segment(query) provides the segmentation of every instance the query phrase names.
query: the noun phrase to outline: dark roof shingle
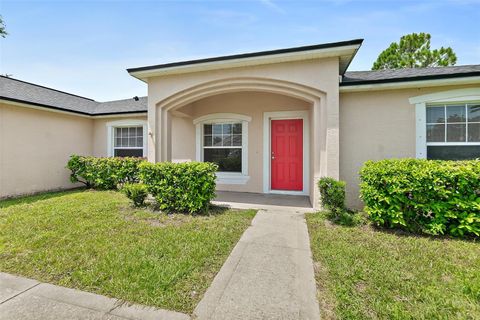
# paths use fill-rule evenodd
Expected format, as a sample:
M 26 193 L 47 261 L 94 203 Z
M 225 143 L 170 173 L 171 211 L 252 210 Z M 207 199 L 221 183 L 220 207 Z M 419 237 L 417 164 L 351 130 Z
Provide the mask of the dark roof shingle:
M 147 97 L 142 97 L 137 101 L 130 99 L 102 102 L 98 102 L 91 99 L 49 88 L 23 81 L 3 76 L 0 76 L 0 99 L 22 103 L 26 103 L 47 108 L 66 111 L 86 115 L 102 115 L 141 112 L 147 112 Z
M 341 86 L 368 84 L 395 82 L 412 81 L 436 79 L 440 79 L 475 76 L 480 76 L 480 65 L 465 65 L 461 66 L 440 67 L 420 68 L 413 68 L 390 70 L 360 71 L 354 71 L 346 72 L 342 80 Z

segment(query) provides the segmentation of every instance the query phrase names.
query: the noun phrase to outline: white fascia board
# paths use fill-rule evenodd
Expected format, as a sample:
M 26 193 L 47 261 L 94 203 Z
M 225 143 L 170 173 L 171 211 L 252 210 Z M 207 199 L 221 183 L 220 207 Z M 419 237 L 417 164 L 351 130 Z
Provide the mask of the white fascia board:
M 130 75 L 143 81 L 150 77 L 156 77 L 169 75 L 213 70 L 218 69 L 224 69 L 259 65 L 307 60 L 353 55 L 360 45 L 350 45 L 342 47 L 317 49 L 309 51 L 304 51 L 276 54 L 261 56 L 245 58 L 232 59 L 184 65 L 133 72 L 130 73 Z
M 480 76 L 475 76 L 473 77 L 452 78 L 446 79 L 425 80 L 417 81 L 411 81 L 397 82 L 387 83 L 369 84 L 346 86 L 340 86 L 339 89 L 340 93 L 347 92 L 375 91 L 378 90 L 404 89 L 413 88 L 434 87 L 438 86 L 455 85 L 480 84 Z

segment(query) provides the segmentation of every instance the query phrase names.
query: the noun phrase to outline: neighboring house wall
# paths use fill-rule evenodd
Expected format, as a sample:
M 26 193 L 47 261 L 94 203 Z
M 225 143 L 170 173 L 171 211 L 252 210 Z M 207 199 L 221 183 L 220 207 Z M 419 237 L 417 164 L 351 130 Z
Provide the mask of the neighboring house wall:
M 347 203 L 349 207 L 362 208 L 362 203 L 359 198 L 359 178 L 358 173 L 365 161 L 370 160 L 379 160 L 387 158 L 414 158 L 416 154 L 416 130 L 415 105 L 409 104 L 409 98 L 424 94 L 474 86 L 450 86 L 446 87 L 426 88 L 355 92 L 340 92 L 340 179 L 347 182 Z
M 97 157 L 105 157 L 108 155 L 107 144 L 107 123 L 112 121 L 135 120 L 147 120 L 147 116 L 133 117 L 113 117 L 93 119 L 93 132 L 92 136 L 93 150 L 93 155 Z
M 19 195 L 54 189 L 69 188 L 74 186 L 69 180 L 69 172 L 65 167 L 70 155 L 74 153 L 92 155 L 92 144 L 93 120 L 83 117 L 22 107 L 0 104 L 0 197 Z

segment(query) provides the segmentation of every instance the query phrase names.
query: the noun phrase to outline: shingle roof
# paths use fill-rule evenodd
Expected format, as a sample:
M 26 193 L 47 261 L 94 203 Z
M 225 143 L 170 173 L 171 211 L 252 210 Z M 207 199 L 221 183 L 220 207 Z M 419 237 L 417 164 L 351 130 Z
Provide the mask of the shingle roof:
M 93 113 L 93 115 L 109 114 L 116 113 L 125 113 L 142 112 L 146 112 L 148 104 L 147 97 L 139 97 L 138 102 L 133 99 L 127 99 L 111 101 L 99 103 L 98 104 Z
M 42 107 L 76 113 L 86 115 L 102 115 L 141 112 L 147 112 L 147 97 L 141 97 L 137 102 L 133 99 L 128 99 L 104 102 L 98 102 L 91 99 L 68 93 L 50 88 L 3 76 L 0 76 L 0 99 L 22 103 L 26 103 Z
M 341 86 L 382 83 L 393 82 L 413 81 L 439 79 L 455 78 L 460 77 L 480 76 L 480 65 L 465 65 L 461 66 L 440 67 L 422 68 L 414 68 L 391 70 L 361 71 L 356 71 L 346 72 L 342 80 Z

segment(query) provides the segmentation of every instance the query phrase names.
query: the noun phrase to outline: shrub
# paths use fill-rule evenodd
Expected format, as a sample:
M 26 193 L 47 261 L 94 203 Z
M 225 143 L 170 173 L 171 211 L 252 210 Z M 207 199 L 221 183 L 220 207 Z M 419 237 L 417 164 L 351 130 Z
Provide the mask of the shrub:
M 215 174 L 218 168 L 217 164 L 199 162 L 177 163 L 164 162 L 160 163 L 154 163 L 145 162 L 139 165 L 139 176 L 142 182 L 146 185 L 148 190 L 155 198 L 161 210 L 169 211 L 193 213 L 206 210 L 210 202 L 215 196 L 216 177 Z
M 407 159 L 397 160 L 393 159 L 375 162 L 371 161 L 365 163 L 360 172 L 361 184 L 361 197 L 366 205 L 365 209 L 372 221 L 378 225 L 394 228 L 401 228 L 414 232 L 419 232 L 436 235 L 441 234 L 449 234 L 454 236 L 475 235 L 480 236 L 480 161 L 437 161 L 417 159 Z
M 66 167 L 71 170 L 70 180 L 74 183 L 79 182 L 85 184 L 87 187 L 106 190 L 107 189 L 115 189 L 120 185 L 129 182 L 138 182 L 138 167 L 139 163 L 144 162 L 144 159 L 127 157 L 123 158 L 101 158 L 86 156 L 71 155 Z
M 122 189 L 121 189 L 124 194 L 133 202 L 134 206 L 139 207 L 144 206 L 146 197 L 147 197 L 148 193 L 146 185 L 145 185 L 141 183 L 127 183 L 123 185 Z
M 329 177 L 324 177 L 319 180 L 318 185 L 320 191 L 321 199 L 321 203 L 323 208 L 333 211 L 343 211 L 345 208 L 345 185 L 346 185 L 344 181 L 339 181 Z

